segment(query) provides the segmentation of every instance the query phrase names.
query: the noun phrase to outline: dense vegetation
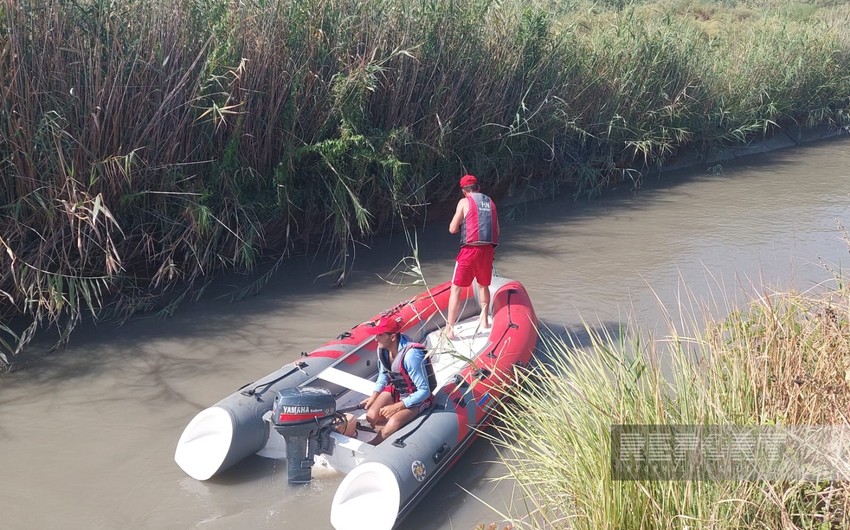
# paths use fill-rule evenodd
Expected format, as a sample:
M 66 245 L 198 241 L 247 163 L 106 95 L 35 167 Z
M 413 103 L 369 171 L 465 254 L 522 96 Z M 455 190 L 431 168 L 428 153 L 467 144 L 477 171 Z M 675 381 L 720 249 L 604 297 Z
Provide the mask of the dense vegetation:
M 836 529 L 850 526 L 850 470 L 846 456 L 850 395 L 850 287 L 839 275 L 828 291 L 807 293 L 770 291 L 754 293 L 749 307 L 739 309 L 726 302 L 727 316 L 716 322 L 699 313 L 700 301 L 690 299 L 671 312 L 669 332 L 663 337 L 650 337 L 636 325 L 627 332 L 588 326 L 589 342 L 580 344 L 548 334 L 545 349 L 551 362 L 533 371 L 533 383 L 512 392 L 513 405 L 507 408 L 496 438 L 511 475 L 524 492 L 529 510 L 513 515 L 515 528 L 632 529 Z M 712 425 L 777 429 L 840 426 L 825 438 L 804 437 L 797 450 L 784 452 L 771 468 L 781 477 L 758 475 L 763 480 L 613 480 L 611 425 L 642 425 Z M 826 444 L 833 443 L 841 450 L 820 456 L 820 475 L 806 477 L 792 470 Z
M 55 326 L 64 341 L 82 316 L 123 318 L 139 310 L 170 309 L 181 299 L 196 294 L 210 276 L 224 270 L 250 271 L 260 259 L 323 248 L 338 257 L 329 269 L 350 267 L 349 247 L 377 232 L 423 222 L 427 209 L 454 194 L 457 176 L 466 171 L 480 175 L 497 198 L 532 187 L 552 194 L 566 186 L 578 195 L 594 195 L 620 179 L 638 183 L 645 170 L 663 165 L 684 149 L 699 150 L 751 140 L 787 125 L 844 124 L 850 92 L 850 51 L 846 11 L 841 2 L 725 1 L 626 2 L 455 0 L 396 1 L 282 0 L 5 0 L 0 5 L 0 322 L 0 366 L 7 364 L 39 328 Z

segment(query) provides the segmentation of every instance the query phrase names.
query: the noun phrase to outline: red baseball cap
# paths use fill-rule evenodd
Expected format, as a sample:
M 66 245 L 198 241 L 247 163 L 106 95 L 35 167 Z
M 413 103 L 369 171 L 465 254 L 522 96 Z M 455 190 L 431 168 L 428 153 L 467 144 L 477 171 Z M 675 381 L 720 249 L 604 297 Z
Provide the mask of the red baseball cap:
M 477 178 L 470 174 L 468 174 L 463 176 L 460 180 L 460 187 L 465 187 L 473 185 L 478 184 Z
M 399 319 L 394 318 L 387 316 L 383 316 L 379 321 L 374 327 L 372 331 L 374 335 L 385 333 L 398 333 L 401 329 L 401 324 Z

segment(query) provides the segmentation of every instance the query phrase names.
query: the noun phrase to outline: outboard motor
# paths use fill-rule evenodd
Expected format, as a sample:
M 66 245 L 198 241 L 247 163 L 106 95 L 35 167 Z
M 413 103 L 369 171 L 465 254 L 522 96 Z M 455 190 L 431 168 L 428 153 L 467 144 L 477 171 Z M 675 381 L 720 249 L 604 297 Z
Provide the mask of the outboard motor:
M 272 420 L 275 430 L 284 437 L 286 444 L 288 478 L 289 484 L 301 484 L 308 483 L 312 477 L 311 469 L 314 463 L 314 454 L 332 454 L 333 446 L 330 435 L 336 416 L 336 402 L 330 391 L 323 388 L 309 387 L 286 388 L 278 392 L 274 401 Z

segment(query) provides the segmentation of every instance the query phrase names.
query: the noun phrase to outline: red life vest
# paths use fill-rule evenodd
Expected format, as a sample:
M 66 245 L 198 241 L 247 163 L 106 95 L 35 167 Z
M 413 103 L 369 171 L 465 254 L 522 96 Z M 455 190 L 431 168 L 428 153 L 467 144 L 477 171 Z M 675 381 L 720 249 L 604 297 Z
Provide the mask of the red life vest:
M 490 243 L 494 246 L 498 246 L 498 232 L 496 207 L 490 197 L 481 193 L 474 192 L 467 195 L 469 208 L 462 222 L 460 233 L 461 246 L 471 244 Z
M 394 387 L 402 398 L 411 394 L 417 390 L 417 389 L 405 366 L 403 361 L 406 353 L 412 349 L 419 349 L 426 350 L 426 347 L 420 343 L 408 342 L 401 350 L 390 365 L 388 357 L 389 352 L 385 349 L 380 350 L 379 360 L 387 371 L 389 376 L 389 380 L 388 384 Z M 436 388 L 436 379 L 429 356 L 425 355 L 425 365 L 427 373 L 430 393 Z

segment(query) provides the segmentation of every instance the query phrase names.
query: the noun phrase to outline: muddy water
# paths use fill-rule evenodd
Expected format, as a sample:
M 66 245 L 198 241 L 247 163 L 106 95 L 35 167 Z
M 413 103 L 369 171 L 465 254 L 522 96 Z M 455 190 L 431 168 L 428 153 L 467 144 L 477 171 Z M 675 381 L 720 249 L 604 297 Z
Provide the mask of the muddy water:
M 357 249 L 356 268 L 345 289 L 331 289 L 327 279 L 314 279 L 326 263 L 302 258 L 285 265 L 262 293 L 229 305 L 215 298 L 249 282 L 244 277 L 223 281 L 211 288 L 200 303 L 185 307 L 169 320 L 143 316 L 121 327 L 85 325 L 65 351 L 46 357 L 40 364 L 0 379 L 0 502 L 4 529 L 215 529 L 328 528 L 329 505 L 340 476 L 319 476 L 307 487 L 289 488 L 282 464 L 255 456 L 218 478 L 202 483 L 185 476 L 172 460 L 175 444 L 184 426 L 196 412 L 410 294 L 381 281 L 409 251 L 400 236 Z M 616 324 L 632 313 L 640 325 L 652 328 L 664 326 L 658 300 L 668 307 L 706 305 L 707 310 L 720 312 L 753 283 L 804 290 L 832 277 L 827 268 L 847 265 L 848 247 L 835 227 L 837 219 L 850 224 L 850 142 L 840 139 L 725 164 L 723 175 L 707 174 L 702 167 L 647 181 L 639 194 L 622 189 L 590 203 L 575 203 L 567 197 L 530 204 L 513 212 L 502 208 L 504 231 L 496 266 L 501 275 L 517 278 L 527 286 L 541 321 L 554 328 L 579 332 L 582 318 L 593 323 Z M 401 527 L 417 529 L 465 529 L 500 519 L 475 496 L 501 508 L 515 498 L 508 483 L 495 485 L 488 479 L 501 475 L 492 446 L 479 440 L 459 465 L 448 474 Z M 456 243 L 440 219 L 419 237 L 425 275 L 435 284 L 449 277 Z

